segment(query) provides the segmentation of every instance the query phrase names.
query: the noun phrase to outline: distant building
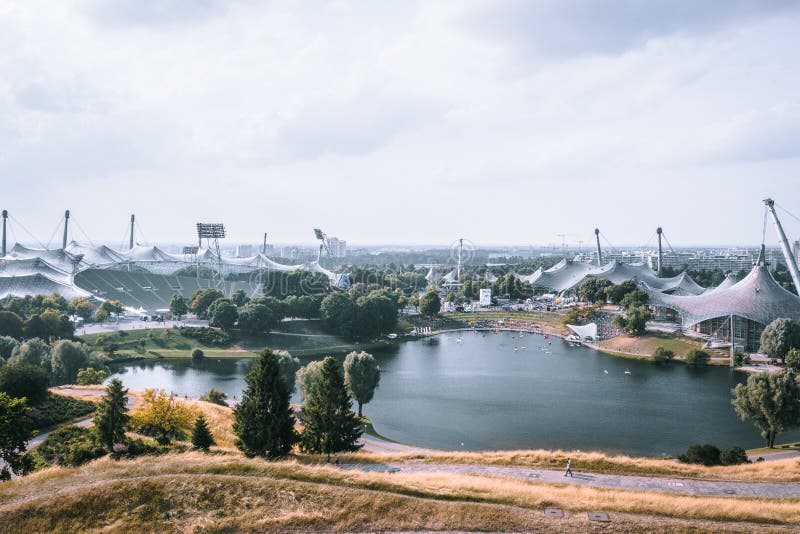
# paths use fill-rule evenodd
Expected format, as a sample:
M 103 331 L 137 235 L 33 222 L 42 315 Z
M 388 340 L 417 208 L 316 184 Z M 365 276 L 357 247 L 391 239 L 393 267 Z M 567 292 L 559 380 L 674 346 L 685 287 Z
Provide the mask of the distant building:
M 492 290 L 489 288 L 481 288 L 479 292 L 479 298 L 480 306 L 485 307 L 491 306 L 491 300 Z
M 329 237 L 328 240 L 331 250 L 333 257 L 345 257 L 347 254 L 347 241 L 343 240 L 336 237 Z
M 246 245 L 236 245 L 236 251 L 235 256 L 238 258 L 247 258 L 253 256 L 253 245 L 248 244 Z

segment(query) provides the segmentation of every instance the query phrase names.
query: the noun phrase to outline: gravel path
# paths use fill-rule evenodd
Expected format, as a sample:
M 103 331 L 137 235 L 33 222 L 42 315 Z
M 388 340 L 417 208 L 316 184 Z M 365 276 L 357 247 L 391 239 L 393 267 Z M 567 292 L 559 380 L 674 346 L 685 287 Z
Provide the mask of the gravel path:
M 800 484 L 730 482 L 726 481 L 709 481 L 673 478 L 596 474 L 576 472 L 573 477 L 564 477 L 563 471 L 559 471 L 510 467 L 451 464 L 406 463 L 370 464 L 351 464 L 340 466 L 344 469 L 358 469 L 368 471 L 401 472 L 406 473 L 443 473 L 477 475 L 511 478 L 547 483 L 560 483 L 614 489 L 641 491 L 658 491 L 681 494 L 711 496 L 733 496 L 779 498 L 800 498 Z

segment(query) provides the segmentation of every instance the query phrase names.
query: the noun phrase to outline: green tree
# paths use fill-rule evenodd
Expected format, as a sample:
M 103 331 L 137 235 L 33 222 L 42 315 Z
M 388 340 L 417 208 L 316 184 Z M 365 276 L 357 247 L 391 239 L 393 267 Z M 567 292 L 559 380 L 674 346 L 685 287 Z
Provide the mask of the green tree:
M 788 318 L 777 318 L 763 330 L 760 340 L 760 352 L 767 354 L 772 357 L 783 361 L 791 348 L 800 348 L 800 326 Z
M 266 335 L 273 329 L 277 327 L 281 318 L 276 311 L 267 304 L 259 299 L 255 299 L 247 304 L 239 316 L 239 327 L 242 332 L 253 335 Z
M 105 365 L 96 356 L 91 354 L 87 346 L 83 343 L 66 340 L 62 340 L 55 343 L 50 353 L 51 377 L 51 385 L 58 385 L 75 383 L 79 369 L 90 367 L 101 371 Z
M 22 318 L 17 314 L 11 311 L 4 310 L 0 310 L 0 335 L 7 336 L 17 339 L 22 338 L 24 324 Z
M 188 305 L 185 299 L 182 295 L 175 293 L 177 294 L 173 294 L 170 300 L 169 307 L 170 314 L 177 317 L 179 321 L 182 317 L 188 313 L 189 309 Z
M 30 411 L 25 398 L 13 398 L 4 392 L 0 392 L 0 459 L 4 460 L 0 473 L 0 480 L 9 480 L 12 474 L 23 475 L 31 469 L 31 462 L 25 454 L 27 443 L 35 434 L 33 421 L 29 415 Z
M 783 372 L 775 373 L 762 373 L 750 375 L 746 384 L 739 384 L 732 390 L 733 396 L 732 403 L 738 415 L 745 421 L 750 420 L 760 429 L 768 447 L 773 448 L 776 435 L 784 432 L 788 429 L 800 425 L 800 388 L 794 376 Z
M 316 394 L 317 389 L 320 382 L 323 362 L 320 360 L 313 361 L 302 367 L 296 372 L 296 382 L 300 389 L 304 403 L 309 398 Z
M 191 355 L 191 359 L 194 361 L 198 361 L 203 360 L 205 356 L 203 350 L 199 348 L 196 348 L 192 350 Z
M 295 388 L 296 378 L 296 374 L 300 367 L 299 359 L 291 356 L 290 353 L 284 350 L 276 350 L 275 353 L 278 358 L 281 374 L 290 396 L 293 392 Z
M 231 295 L 231 299 L 234 304 L 238 307 L 243 307 L 247 303 L 248 299 L 247 295 L 243 289 L 236 289 Z
M 430 289 L 419 298 L 419 306 L 420 312 L 423 316 L 432 317 L 438 314 L 441 308 L 441 299 L 434 289 Z
M 320 307 L 320 315 L 327 329 L 340 335 L 347 338 L 352 338 L 356 331 L 358 307 L 353 297 L 347 293 L 342 291 L 334 291 L 326 296 L 322 301 Z
M 195 293 L 192 298 L 190 304 L 190 309 L 196 313 L 197 317 L 203 319 L 207 317 L 207 311 L 213 302 L 219 299 L 224 298 L 224 294 L 218 289 L 214 288 L 210 288 Z
M 636 283 L 632 280 L 626 280 L 619 284 L 610 286 L 605 288 L 607 299 L 614 304 L 620 304 L 627 294 L 632 292 L 638 290 Z
M 619 303 L 625 310 L 629 310 L 635 307 L 646 307 L 650 297 L 644 291 L 636 289 L 636 290 L 626 293 Z
M 685 360 L 686 363 L 692 365 L 707 365 L 710 360 L 710 355 L 705 351 L 700 349 L 692 348 L 687 353 Z
M 703 445 L 693 445 L 689 446 L 686 453 L 679 456 L 679 461 L 686 463 L 701 464 L 707 466 L 711 466 L 720 465 L 721 461 L 720 462 L 721 451 L 716 446 L 709 444 Z
M 237 437 L 236 446 L 249 457 L 260 456 L 271 458 L 281 457 L 290 452 L 297 439 L 297 435 L 294 429 L 295 420 L 290 404 L 290 393 L 282 377 L 278 356 L 271 350 L 265 348 L 260 354 L 245 378 L 247 385 L 240 402 L 234 410 L 234 419 L 233 430 Z
M 357 309 L 355 328 L 354 335 L 358 338 L 373 338 L 385 333 L 390 332 L 396 326 L 398 313 L 396 303 L 380 291 L 373 291 L 368 296 L 359 298 L 356 303 Z
M 215 326 L 227 331 L 231 330 L 238 319 L 238 311 L 235 305 L 228 299 L 221 298 L 213 302 L 208 309 L 207 314 L 210 326 Z
M 736 446 L 732 446 L 721 451 L 720 458 L 720 463 L 723 465 L 736 465 L 750 463 L 746 452 L 743 448 Z
M 3 358 L 5 360 L 9 360 L 16 348 L 20 345 L 17 340 L 9 336 L 0 336 L 0 358 Z
M 38 338 L 33 338 L 19 345 L 13 352 L 11 357 L 8 362 L 10 364 L 25 364 L 41 366 L 48 365 L 50 348 L 45 342 Z
M 610 280 L 590 277 L 583 282 L 579 288 L 578 293 L 581 300 L 592 303 L 599 302 L 605 303 L 607 295 L 607 288 L 608 288 L 614 285 L 609 281 Z
M 651 317 L 649 309 L 644 306 L 633 306 L 628 308 L 625 316 L 617 315 L 613 320 L 614 325 L 623 330 L 627 333 L 633 336 L 642 335 L 645 331 L 647 322 Z
M 216 443 L 210 430 L 203 414 L 200 414 L 195 421 L 192 433 L 192 444 L 195 448 L 208 451 L 210 447 L 216 445 Z
M 653 357 L 654 361 L 660 362 L 671 361 L 675 356 L 674 351 L 664 348 L 666 347 L 659 346 L 654 350 Z
M 91 318 L 94 311 L 94 307 L 90 301 L 81 297 L 75 297 L 70 302 L 70 311 L 75 315 L 87 321 Z
M 370 354 L 363 351 L 358 353 L 354 351 L 346 356 L 344 363 L 345 383 L 349 392 L 358 404 L 358 413 L 359 417 L 363 416 L 362 406 L 372 400 L 375 389 L 379 386 L 381 370 L 374 357 Z
M 200 397 L 200 400 L 224 406 L 228 406 L 226 399 L 227 399 L 227 395 L 223 392 L 212 388 L 206 393 Z
M 30 405 L 38 405 L 47 398 L 48 392 L 49 380 L 41 366 L 19 363 L 13 363 L 0 368 L 0 391 L 7 393 L 10 397 L 19 398 L 25 397 Z
M 115 443 L 123 443 L 125 439 L 125 428 L 129 420 L 127 404 L 128 399 L 127 395 L 128 390 L 123 388 L 122 383 L 119 379 L 113 379 L 106 389 L 106 393 L 100 402 L 94 418 L 94 422 L 99 441 L 111 452 Z
M 157 442 L 162 445 L 167 445 L 174 439 L 183 439 L 190 426 L 194 416 L 193 410 L 177 400 L 173 394 L 167 394 L 164 390 L 146 389 L 144 396 L 144 402 L 131 415 L 131 427 L 145 434 L 155 436 Z
M 90 385 L 101 384 L 108 376 L 108 372 L 104 370 L 97 370 L 93 368 L 85 368 L 78 370 L 76 380 L 78 385 Z
M 345 385 L 341 364 L 331 357 L 326 357 L 323 361 L 319 382 L 311 395 L 307 398 L 300 417 L 304 427 L 300 440 L 301 448 L 306 452 L 330 454 L 341 451 L 355 451 L 361 447 L 357 442 L 363 432 L 360 419 L 352 410 L 352 402 Z
M 796 348 L 791 348 L 787 353 L 785 359 L 785 363 L 788 368 L 793 368 L 796 372 L 800 372 L 800 349 Z

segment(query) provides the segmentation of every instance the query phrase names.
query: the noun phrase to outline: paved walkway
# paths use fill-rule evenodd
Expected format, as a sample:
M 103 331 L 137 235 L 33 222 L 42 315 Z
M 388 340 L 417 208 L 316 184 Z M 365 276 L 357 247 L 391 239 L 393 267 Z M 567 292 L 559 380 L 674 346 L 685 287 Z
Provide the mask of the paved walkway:
M 710 496 L 735 496 L 777 498 L 800 498 L 800 484 L 730 482 L 726 481 L 711 481 L 671 478 L 597 474 L 575 472 L 572 478 L 563 476 L 565 472 L 559 471 L 510 467 L 452 464 L 430 464 L 406 462 L 402 463 L 372 464 L 351 464 L 340 466 L 344 469 L 358 469 L 366 471 L 400 472 L 407 473 L 443 473 L 477 475 L 511 478 L 548 483 L 562 483 L 573 485 L 640 491 L 657 491 L 682 494 Z

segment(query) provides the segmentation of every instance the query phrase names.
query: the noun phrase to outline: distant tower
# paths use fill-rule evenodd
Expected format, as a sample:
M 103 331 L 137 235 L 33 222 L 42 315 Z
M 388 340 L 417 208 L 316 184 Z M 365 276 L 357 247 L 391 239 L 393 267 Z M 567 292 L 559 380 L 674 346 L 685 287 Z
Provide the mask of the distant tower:
M 6 231 L 8 214 L 7 210 L 3 210 L 2 213 L 3 224 L 2 231 L 2 257 L 5 257 L 7 253 L 7 248 Z
M 460 282 L 461 267 L 463 247 L 463 238 L 459 238 L 459 250 L 457 266 L 456 278 L 456 282 Z
M 597 227 L 594 231 L 596 238 L 597 251 L 598 259 L 598 266 L 602 266 L 602 255 L 599 237 L 600 231 Z
M 268 234 L 265 232 L 264 234 L 262 250 L 262 254 L 265 255 L 266 255 L 267 237 Z
M 133 249 L 134 247 L 134 231 L 135 215 L 131 213 L 130 222 L 130 232 L 129 249 Z
M 64 217 L 64 230 L 62 244 L 62 249 L 66 249 L 68 236 L 68 227 L 70 215 L 70 211 L 66 209 Z
M 658 236 L 658 272 L 657 270 L 658 278 L 662 276 L 663 257 L 662 244 L 662 235 L 663 231 L 661 227 L 658 227 L 656 231 Z

